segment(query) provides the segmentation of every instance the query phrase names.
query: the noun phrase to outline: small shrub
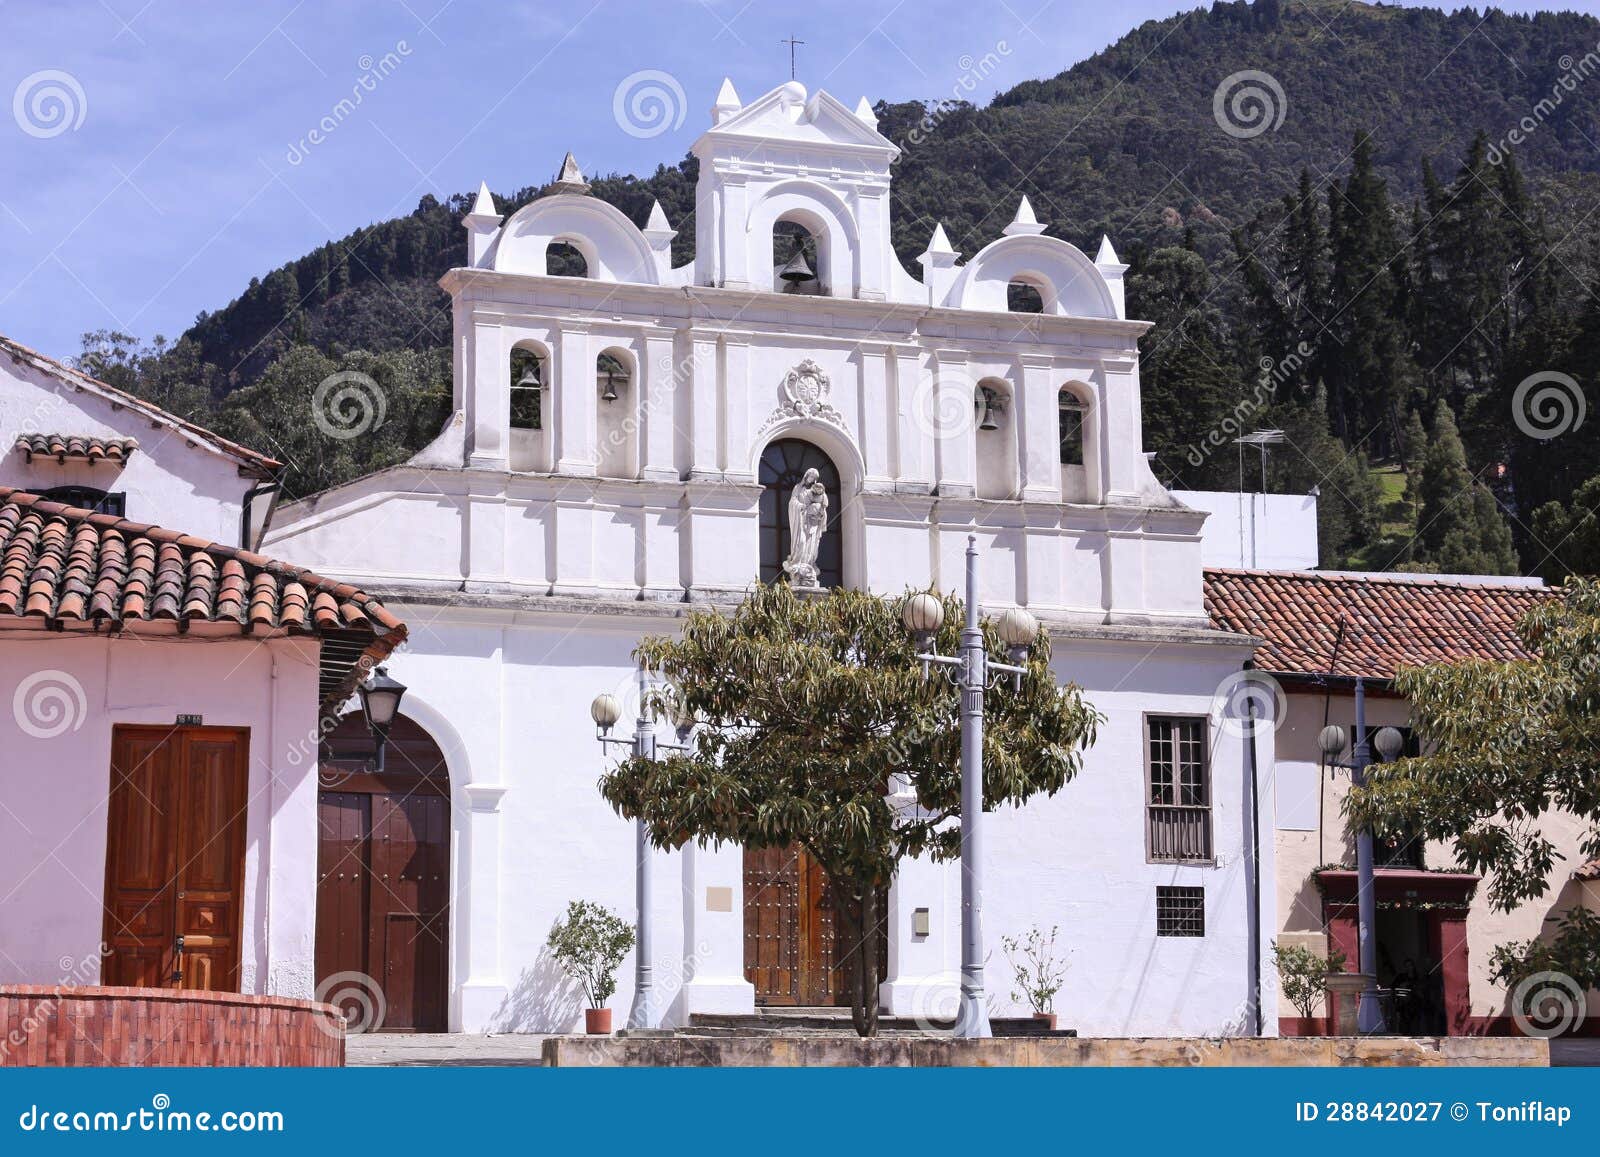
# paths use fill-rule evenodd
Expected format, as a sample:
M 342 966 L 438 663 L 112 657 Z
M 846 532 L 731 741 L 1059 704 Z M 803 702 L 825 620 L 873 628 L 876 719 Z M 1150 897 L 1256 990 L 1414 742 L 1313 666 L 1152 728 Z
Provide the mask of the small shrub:
M 635 933 L 632 926 L 604 906 L 586 901 L 571 901 L 566 917 L 553 927 L 548 942 L 554 958 L 566 973 L 580 983 L 590 1008 L 603 1008 L 615 992 L 617 969 L 634 945 Z

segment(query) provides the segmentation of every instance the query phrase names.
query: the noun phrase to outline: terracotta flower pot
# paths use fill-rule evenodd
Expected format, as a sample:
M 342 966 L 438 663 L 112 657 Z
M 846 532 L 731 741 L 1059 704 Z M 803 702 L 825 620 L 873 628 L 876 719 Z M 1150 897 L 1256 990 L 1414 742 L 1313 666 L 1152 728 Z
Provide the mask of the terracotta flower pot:
M 1057 1015 L 1053 1012 L 1046 1013 L 1042 1012 L 1033 1012 L 1033 1018 L 1035 1021 L 1042 1022 L 1047 1031 L 1055 1031 L 1057 1027 Z
M 612 1009 L 608 1008 L 590 1008 L 585 1010 L 585 1024 L 587 1035 L 610 1035 L 612 1031 Z

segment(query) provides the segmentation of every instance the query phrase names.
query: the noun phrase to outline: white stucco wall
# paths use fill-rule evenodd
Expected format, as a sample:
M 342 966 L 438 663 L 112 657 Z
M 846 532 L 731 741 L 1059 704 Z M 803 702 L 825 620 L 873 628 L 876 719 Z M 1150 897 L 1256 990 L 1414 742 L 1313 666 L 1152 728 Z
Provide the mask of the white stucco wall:
M 68 484 L 126 493 L 126 516 L 133 521 L 155 524 L 229 545 L 239 545 L 243 498 L 260 479 L 242 475 L 238 460 L 198 444 L 173 426 L 156 422 L 135 407 L 115 404 L 93 391 L 78 388 L 0 349 L 0 484 L 36 492 Z M 12 448 L 19 434 L 52 433 L 109 438 L 136 438 L 140 446 L 123 466 L 57 460 L 35 455 L 32 461 Z
M 466 1031 L 545 1031 L 573 1029 L 581 1020 L 581 1001 L 551 964 L 544 944 L 550 927 L 572 899 L 596 899 L 631 920 L 634 912 L 634 830 L 602 803 L 596 787 L 605 763 L 587 713 L 593 695 L 608 690 L 625 703 L 620 733 L 629 733 L 636 695 L 630 653 L 640 634 L 675 630 L 673 617 L 606 612 L 569 614 L 397 605 L 412 630 L 407 652 L 392 667 L 409 686 L 404 710 L 431 731 L 447 754 L 453 803 L 451 1026 Z M 1228 644 L 1154 648 L 1147 642 L 1058 641 L 1057 674 L 1078 681 L 1108 719 L 1079 779 L 1054 798 L 989 815 L 985 924 L 992 1009 L 1015 1012 L 999 937 L 1057 923 L 1072 964 L 1058 1006 L 1066 1023 L 1089 1035 L 1247 1032 L 1247 865 L 1241 741 L 1222 726 L 1211 727 L 1216 866 L 1151 865 L 1145 862 L 1143 712 L 1209 714 L 1216 686 L 1237 670 L 1245 652 Z M 654 853 L 655 984 L 657 1005 L 672 1023 L 689 1012 L 748 1010 L 753 994 L 743 980 L 742 852 L 733 848 Z M 955 865 L 911 864 L 891 894 L 891 977 L 882 997 L 889 1011 L 902 1015 L 948 1016 L 959 964 L 959 874 Z M 1197 939 L 1155 938 L 1155 886 L 1169 882 L 1206 887 L 1207 935 Z M 614 1008 L 627 1010 L 633 994 L 634 958 L 622 967 Z M 910 913 L 929 906 L 933 932 L 926 939 L 910 937 Z M 1263 849 L 1267 928 L 1273 927 L 1271 840 Z M 706 888 L 729 888 L 731 911 L 712 911 Z M 1272 809 L 1269 786 L 1262 807 L 1268 836 Z
M 1318 566 L 1317 495 L 1243 493 L 1207 491 L 1173 491 L 1174 496 L 1189 507 L 1208 513 L 1202 534 L 1202 562 L 1207 567 L 1285 570 L 1310 570 Z
M 120 638 L 24 630 L 0 632 L 0 772 L 8 785 L 0 812 L 0 983 L 93 983 L 99 981 L 112 731 L 116 724 L 173 724 L 177 714 L 201 714 L 205 723 L 250 729 L 241 968 L 241 991 L 307 997 L 313 993 L 317 833 L 316 726 L 318 644 L 302 640 L 252 641 L 220 626 L 212 637 L 201 623 L 185 638 Z

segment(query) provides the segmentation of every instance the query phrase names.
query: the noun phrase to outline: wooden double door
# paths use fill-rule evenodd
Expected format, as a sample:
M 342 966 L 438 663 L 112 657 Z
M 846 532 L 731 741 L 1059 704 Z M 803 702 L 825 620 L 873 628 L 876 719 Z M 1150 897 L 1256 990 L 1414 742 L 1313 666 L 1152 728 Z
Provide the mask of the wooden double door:
M 119 725 L 113 731 L 103 932 L 107 953 L 102 969 L 103 984 L 238 991 L 248 793 L 248 729 Z
M 744 850 L 744 899 L 745 977 L 754 986 L 757 1004 L 784 1006 L 837 1006 L 851 1003 L 843 931 L 825 871 L 803 848 L 795 847 Z M 879 982 L 887 973 L 887 897 L 881 897 L 871 933 L 878 941 Z
M 342 722 L 329 737 L 335 753 L 323 760 L 320 776 L 316 964 L 319 994 L 346 1009 L 355 1030 L 368 1031 L 444 1032 L 447 1028 L 449 913 L 450 811 L 444 759 L 429 735 L 413 722 L 401 716 L 392 731 L 382 776 L 350 753 L 370 750 L 370 741 L 358 718 Z

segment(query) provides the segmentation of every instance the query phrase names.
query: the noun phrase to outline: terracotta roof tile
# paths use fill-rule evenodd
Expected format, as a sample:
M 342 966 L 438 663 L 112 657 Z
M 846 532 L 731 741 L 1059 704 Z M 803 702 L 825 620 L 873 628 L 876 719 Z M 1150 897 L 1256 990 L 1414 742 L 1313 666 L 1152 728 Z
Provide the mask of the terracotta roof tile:
M 1589 861 L 1574 872 L 1574 878 L 1580 880 L 1600 880 L 1600 856 Z
M 1528 657 L 1515 628 L 1525 613 L 1557 592 L 1549 588 L 1469 583 L 1459 581 L 1305 572 L 1207 569 L 1204 579 L 1205 607 L 1215 627 L 1256 635 L 1263 640 L 1255 658 L 1262 670 L 1281 675 L 1329 674 L 1391 679 L 1400 666 L 1475 658 L 1510 660 Z M 1341 621 L 1345 626 L 1335 659 L 1335 643 Z
M 133 438 L 105 438 L 76 435 L 36 433 L 18 435 L 13 450 L 24 454 L 30 462 L 35 456 L 55 458 L 59 462 L 70 460 L 97 463 L 105 461 L 121 465 L 138 449 L 139 442 Z
M 132 621 L 225 622 L 247 628 L 338 634 L 342 638 L 371 636 L 362 653 L 364 667 L 383 660 L 406 636 L 406 626 L 374 598 L 355 587 L 261 555 L 153 526 L 58 503 L 12 488 L 0 487 L 0 627 L 7 616 L 34 616 L 61 623 L 94 622 L 120 624 Z M 336 683 L 347 694 L 360 672 L 353 669 Z

